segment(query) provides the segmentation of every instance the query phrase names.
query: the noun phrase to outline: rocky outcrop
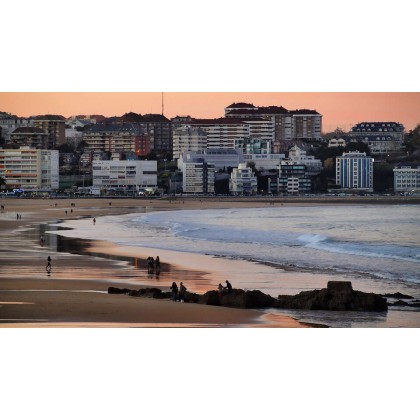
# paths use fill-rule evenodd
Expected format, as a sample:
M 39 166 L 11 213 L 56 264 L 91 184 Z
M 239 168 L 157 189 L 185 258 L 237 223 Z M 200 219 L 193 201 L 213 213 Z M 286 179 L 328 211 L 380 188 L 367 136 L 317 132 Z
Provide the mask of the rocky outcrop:
M 209 291 L 202 295 L 186 291 L 185 295 L 184 302 L 208 305 L 241 308 L 251 308 L 255 309 L 272 307 L 282 309 L 326 310 L 345 311 L 387 311 L 388 307 L 386 299 L 380 295 L 358 291 L 354 291 L 350 282 L 329 281 L 326 289 L 309 291 L 305 291 L 293 296 L 289 295 L 279 295 L 277 299 L 258 290 L 246 291 L 239 289 L 234 289 L 228 294 L 219 295 L 218 291 Z M 146 288 L 137 290 L 121 289 L 113 287 L 108 287 L 108 293 L 117 294 L 126 294 L 137 297 L 146 297 L 158 299 L 171 299 L 171 292 L 163 292 L 157 288 Z
M 399 292 L 395 292 L 397 293 L 390 294 L 386 294 L 380 295 L 387 298 L 404 299 L 414 299 L 414 297 L 407 295 L 405 295 Z
M 283 295 L 279 295 L 277 300 L 274 304 L 274 307 L 286 309 L 325 310 L 346 311 L 387 311 L 388 308 L 386 299 L 377 294 L 358 291 L 354 291 L 350 282 L 345 282 L 329 281 L 326 289 L 309 291 L 305 291 L 293 296 Z

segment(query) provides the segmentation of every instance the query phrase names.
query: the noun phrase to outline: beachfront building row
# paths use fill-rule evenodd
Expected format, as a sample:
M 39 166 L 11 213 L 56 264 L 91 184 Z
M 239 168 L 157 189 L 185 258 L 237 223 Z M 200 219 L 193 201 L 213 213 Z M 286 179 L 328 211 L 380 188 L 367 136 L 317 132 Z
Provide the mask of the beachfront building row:
M 153 191 L 157 189 L 157 161 L 135 160 L 94 160 L 92 163 L 92 174 L 93 178 L 92 187 L 92 193 L 98 195 L 104 193 L 108 193 L 112 192 L 119 193 L 138 193 L 142 190 Z
M 404 192 L 410 193 L 411 192 L 416 192 L 420 191 L 420 163 L 402 163 L 393 168 L 394 176 L 394 191 L 399 193 Z
M 342 189 L 355 190 L 363 190 L 371 192 L 373 191 L 373 165 L 374 159 L 361 152 L 356 151 L 345 153 L 341 156 L 336 157 L 336 184 L 340 186 Z
M 45 190 L 50 191 L 59 188 L 59 152 L 55 150 L 38 149 L 25 146 L 18 149 L 0 149 L 0 176 L 6 180 L 6 189 L 21 189 L 25 191 Z

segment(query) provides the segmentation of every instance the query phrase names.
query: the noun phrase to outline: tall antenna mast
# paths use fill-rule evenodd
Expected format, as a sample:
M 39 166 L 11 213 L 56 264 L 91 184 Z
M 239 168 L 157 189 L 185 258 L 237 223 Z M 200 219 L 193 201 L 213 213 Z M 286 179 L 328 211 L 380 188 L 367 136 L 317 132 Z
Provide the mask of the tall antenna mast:
M 162 91 L 162 117 L 164 114 L 164 94 Z

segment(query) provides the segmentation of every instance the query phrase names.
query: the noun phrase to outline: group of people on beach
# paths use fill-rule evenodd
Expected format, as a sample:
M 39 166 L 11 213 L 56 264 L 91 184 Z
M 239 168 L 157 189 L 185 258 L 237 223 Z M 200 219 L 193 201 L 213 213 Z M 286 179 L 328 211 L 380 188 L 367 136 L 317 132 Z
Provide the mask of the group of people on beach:
M 154 274 L 152 273 L 160 274 L 160 259 L 158 255 L 155 260 L 154 258 L 149 256 L 146 261 L 148 270 L 148 274 Z
M 176 283 L 177 282 L 173 282 L 170 288 L 172 293 L 172 295 L 171 299 L 176 302 L 181 302 L 183 303 L 185 299 L 185 293 L 187 290 L 188 289 L 184 286 L 183 282 L 180 282 L 180 284 L 179 289 Z

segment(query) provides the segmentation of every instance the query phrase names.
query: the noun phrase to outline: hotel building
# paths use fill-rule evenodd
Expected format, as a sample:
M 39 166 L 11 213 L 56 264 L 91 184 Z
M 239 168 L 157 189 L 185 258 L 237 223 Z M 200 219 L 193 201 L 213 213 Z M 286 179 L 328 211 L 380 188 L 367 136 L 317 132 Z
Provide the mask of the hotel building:
M 368 145 L 371 153 L 376 155 L 386 153 L 398 151 L 402 148 L 404 133 L 404 127 L 402 124 L 395 122 L 362 122 L 354 126 L 348 134 L 351 142 L 362 142 Z
M 336 184 L 340 185 L 342 189 L 356 189 L 360 190 L 373 191 L 373 165 L 374 159 L 365 155 L 366 153 L 357 152 L 342 153 L 344 155 L 336 157 Z
M 37 149 L 25 146 L 18 149 L 0 149 L 0 176 L 5 178 L 7 188 L 19 188 L 25 190 L 49 190 L 58 189 L 59 185 L 59 152 L 55 150 L 47 150 Z

